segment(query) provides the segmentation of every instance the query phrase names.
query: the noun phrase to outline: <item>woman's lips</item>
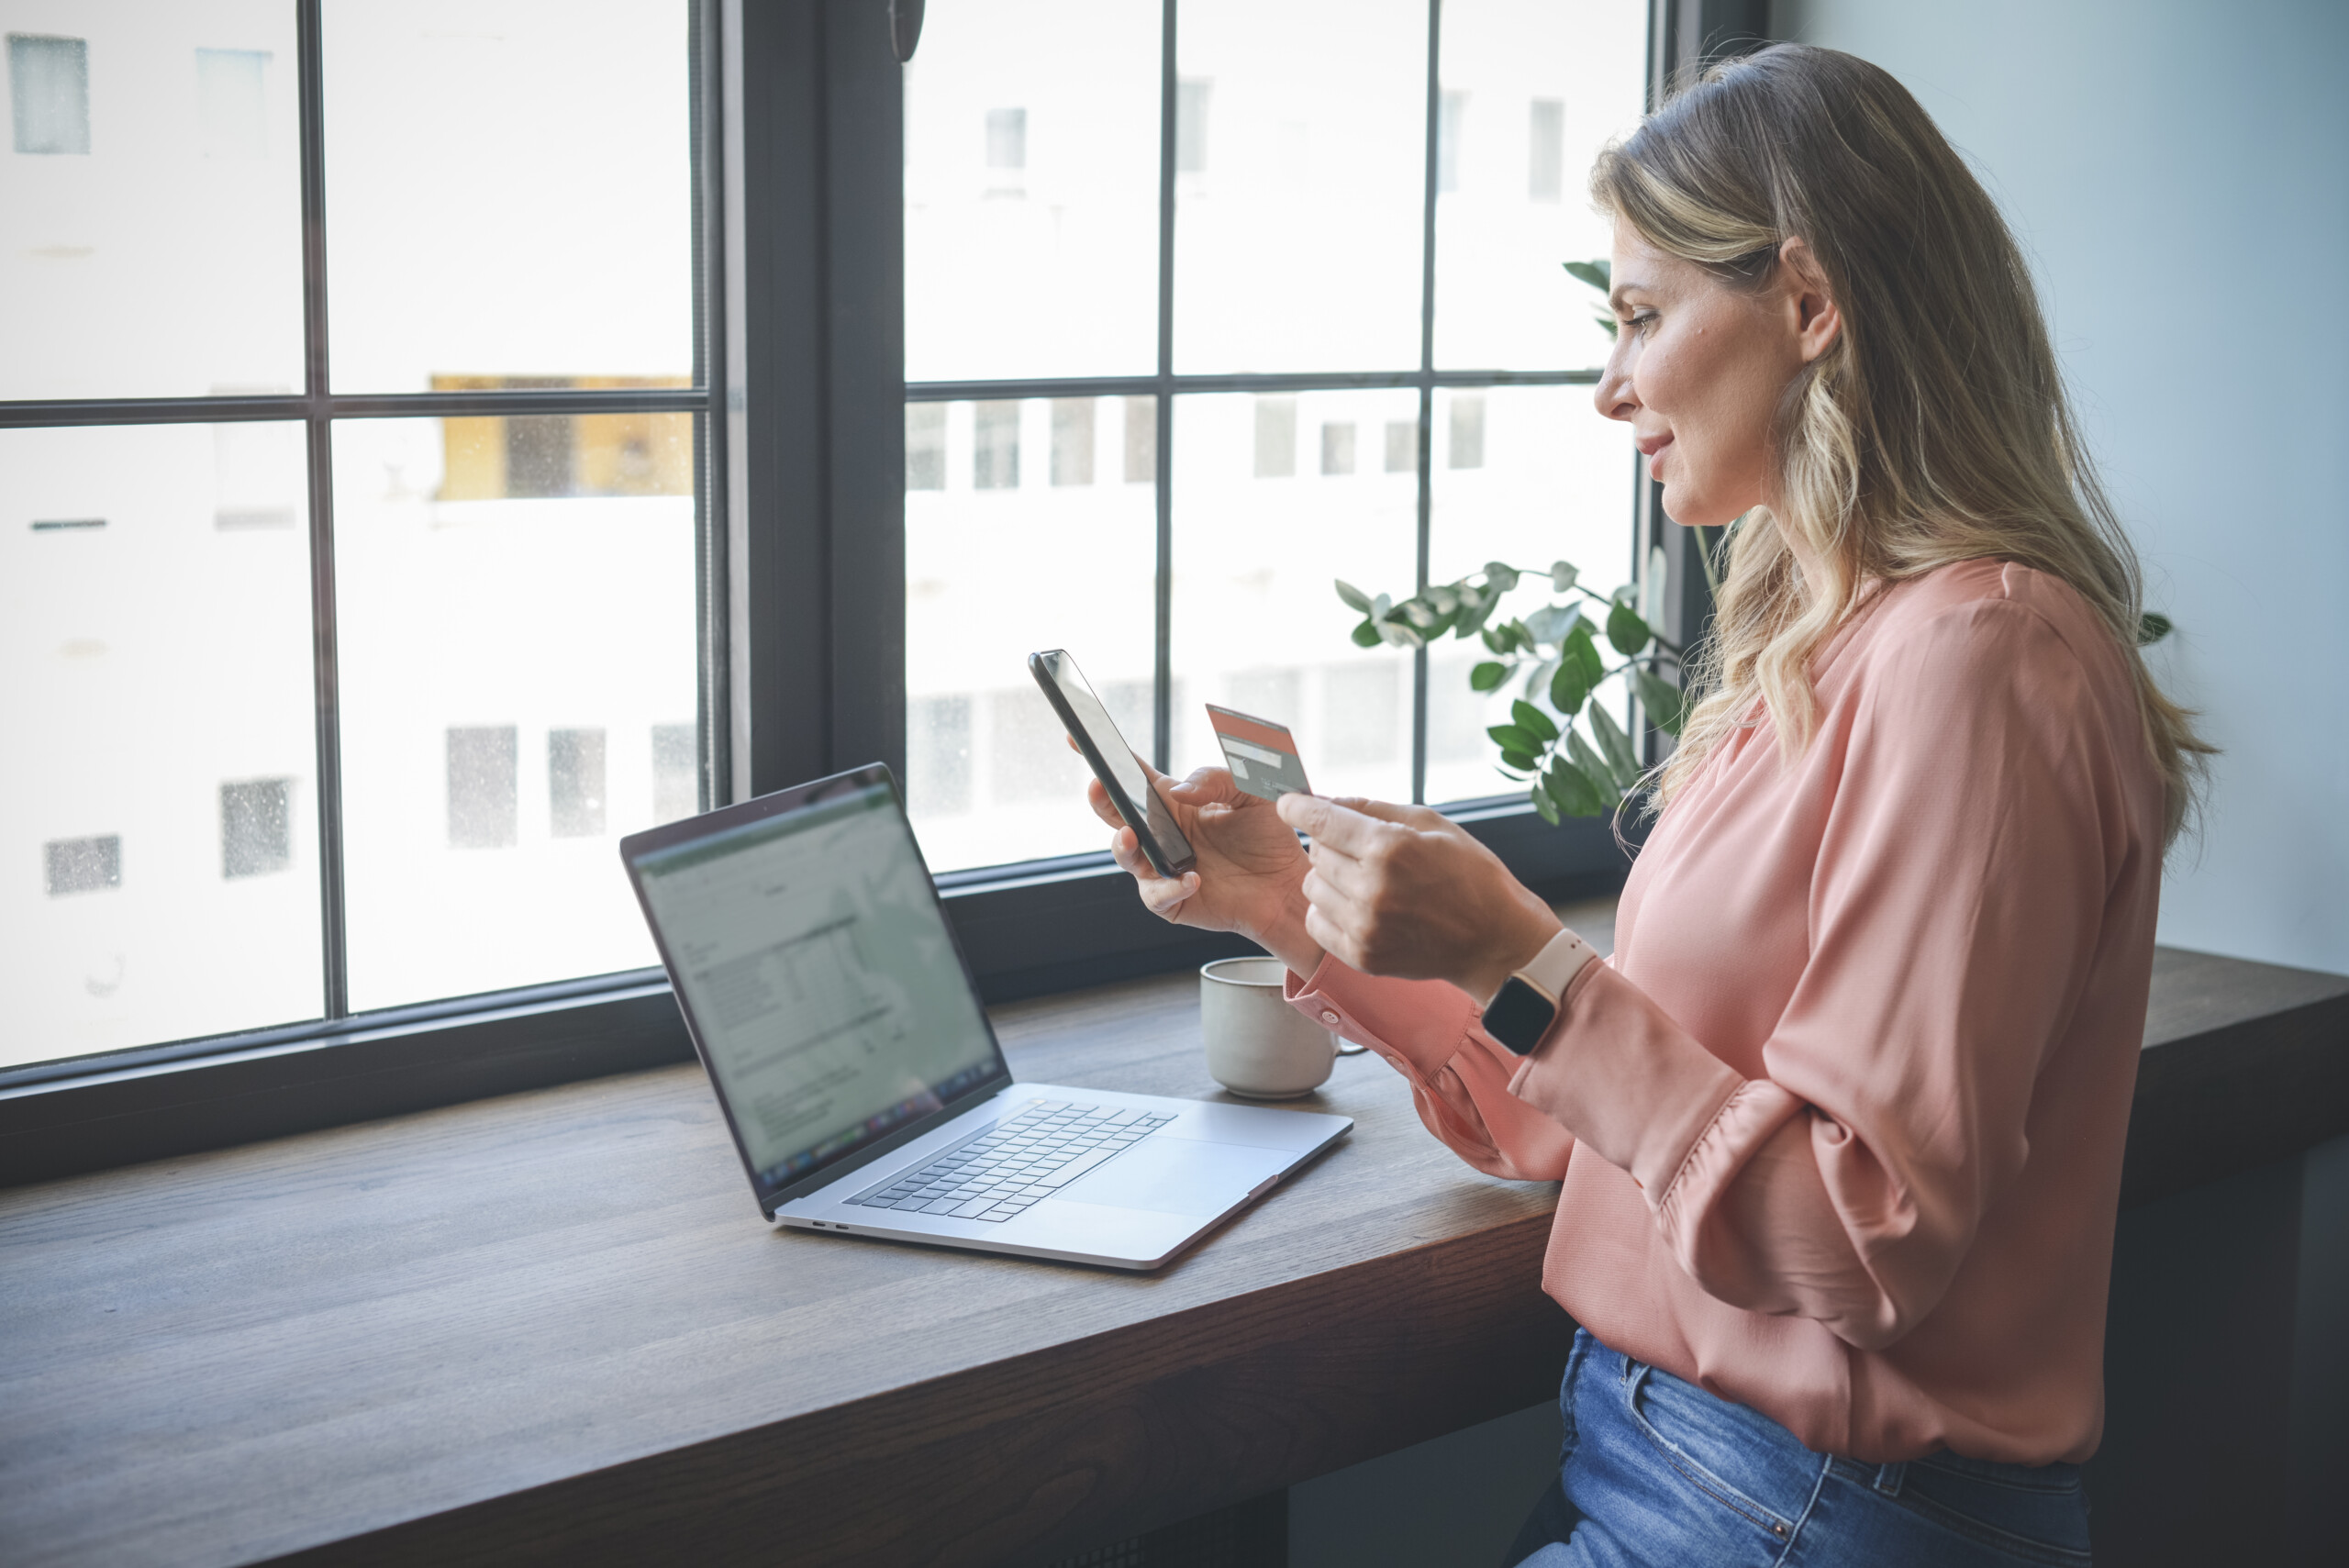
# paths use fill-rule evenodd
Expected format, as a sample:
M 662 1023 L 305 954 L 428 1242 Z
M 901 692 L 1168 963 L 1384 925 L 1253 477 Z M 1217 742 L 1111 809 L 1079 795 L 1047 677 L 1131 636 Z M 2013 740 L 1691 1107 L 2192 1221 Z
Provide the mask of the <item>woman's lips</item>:
M 1636 442 L 1638 450 L 1648 459 L 1650 480 L 1661 482 L 1660 461 L 1662 454 L 1672 445 L 1673 438 L 1668 434 L 1639 438 Z

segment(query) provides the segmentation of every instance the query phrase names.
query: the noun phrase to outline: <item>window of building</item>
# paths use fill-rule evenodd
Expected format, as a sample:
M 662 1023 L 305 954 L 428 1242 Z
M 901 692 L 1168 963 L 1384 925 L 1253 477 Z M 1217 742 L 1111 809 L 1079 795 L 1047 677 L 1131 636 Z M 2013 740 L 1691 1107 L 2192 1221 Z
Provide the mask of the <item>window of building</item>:
M 284 873 L 293 862 L 292 779 L 273 778 L 224 783 L 219 789 L 221 873 L 226 880 Z
M 261 160 L 267 155 L 267 116 L 263 74 L 271 58 L 265 50 L 200 49 L 195 51 L 201 144 L 206 158 L 230 160 Z
M 906 484 L 908 490 L 942 490 L 946 488 L 946 408 L 941 404 L 907 404 L 906 411 Z
M 1026 168 L 1026 112 L 1023 107 L 989 109 L 985 120 L 986 165 L 990 170 L 1017 171 Z
M 1320 471 L 1324 475 L 1350 474 L 1355 471 L 1355 425 L 1350 422 L 1330 422 L 1321 426 Z
M 1466 126 L 1468 95 L 1463 91 L 1446 90 L 1441 94 L 1439 108 L 1438 166 L 1437 188 L 1440 194 L 1455 194 L 1461 187 L 1462 146 Z
M 601 837 L 605 831 L 606 731 L 599 728 L 551 728 L 548 734 L 548 769 L 551 834 L 557 838 Z
M 1533 99 L 1529 106 L 1529 147 L 1527 188 L 1529 198 L 1539 203 L 1563 200 L 1564 181 L 1564 105 L 1555 99 Z
M 1095 450 L 1095 398 L 1058 398 L 1052 402 L 1052 477 L 1054 486 L 1092 484 L 1093 481 Z
M 1019 483 L 1019 462 L 1021 404 L 1015 400 L 990 400 L 974 405 L 974 489 L 1018 489 Z
M 650 821 L 651 826 L 679 819 L 700 810 L 699 739 L 696 726 L 690 723 L 658 724 L 651 728 L 652 807 Z
M 1632 575 L 1633 452 L 1586 401 L 1609 345 L 1562 262 L 1606 254 L 1608 228 L 1564 190 L 1605 140 L 1634 125 L 1643 104 L 1648 7 L 1632 0 L 1576 6 L 1533 0 L 964 0 L 930 9 L 907 117 L 907 397 L 941 429 L 974 429 L 973 489 L 1016 484 L 1017 405 L 1051 408 L 1052 485 L 1011 510 L 929 490 L 933 460 L 908 448 L 907 651 L 909 796 L 933 868 L 960 871 L 1099 848 L 1071 762 L 1021 668 L 1030 648 L 1065 646 L 1098 690 L 1128 693 L 1119 722 L 1134 747 L 1176 774 L 1217 759 L 1200 705 L 1219 702 L 1291 724 L 1317 784 L 1439 804 L 1514 792 L 1491 767 L 1482 729 L 1501 717 L 1465 682 L 1481 646 L 1358 650 L 1331 578 L 1398 595 L 1502 559 L 1537 567 L 1565 557 L 1609 587 Z M 1022 101 L 1026 211 L 944 175 L 979 116 L 1014 83 Z M 1123 485 L 1085 485 L 1077 451 L 1119 464 Z M 1119 458 L 1096 439 L 1117 419 Z
M 88 48 L 85 39 L 13 34 L 7 35 L 14 150 L 21 154 L 88 154 L 91 150 Z
M 105 835 L 49 841 L 43 846 L 47 893 L 51 896 L 116 888 L 121 885 L 121 841 L 118 835 Z
M 446 731 L 447 840 L 450 848 L 471 850 L 512 848 L 518 840 L 518 729 L 512 725 L 451 728 Z

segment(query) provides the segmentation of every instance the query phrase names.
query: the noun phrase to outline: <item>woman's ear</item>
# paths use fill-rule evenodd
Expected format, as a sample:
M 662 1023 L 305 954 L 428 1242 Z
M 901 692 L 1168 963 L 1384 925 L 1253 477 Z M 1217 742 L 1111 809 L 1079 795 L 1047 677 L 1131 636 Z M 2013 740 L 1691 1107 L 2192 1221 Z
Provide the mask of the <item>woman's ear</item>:
M 1806 363 L 1816 361 L 1834 345 L 1841 334 L 1840 310 L 1814 251 L 1802 238 L 1790 238 L 1781 244 L 1780 254 L 1787 304 L 1790 306 L 1799 355 Z

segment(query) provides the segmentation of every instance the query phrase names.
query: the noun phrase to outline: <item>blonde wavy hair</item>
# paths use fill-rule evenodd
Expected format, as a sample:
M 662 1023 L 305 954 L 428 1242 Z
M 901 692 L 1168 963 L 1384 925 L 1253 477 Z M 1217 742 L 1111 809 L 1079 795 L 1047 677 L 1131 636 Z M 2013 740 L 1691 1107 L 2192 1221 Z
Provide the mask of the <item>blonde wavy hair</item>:
M 2069 583 L 2107 624 L 2133 671 L 2146 742 L 2167 788 L 2166 836 L 2174 840 L 2199 797 L 2209 746 L 2154 680 L 2137 647 L 2142 605 L 2140 567 L 2080 440 L 2027 266 L 1995 203 L 1913 97 L 1884 70 L 1840 51 L 1781 43 L 1709 69 L 1598 159 L 1590 182 L 1597 205 L 1658 249 L 1700 265 L 1731 289 L 1758 291 L 1774 278 L 1782 242 L 1799 236 L 1813 252 L 1842 318 L 1838 341 L 1787 387 L 1773 427 L 1782 507 L 1750 513 L 1731 533 L 1710 639 L 1687 674 L 1697 699 L 1657 791 L 1667 801 L 1761 705 L 1789 758 L 1807 747 L 1819 719 L 1809 665 L 1827 640 L 1875 589 L 1959 562 L 1993 557 L 2035 568 Z M 1787 539 L 1800 539 L 1823 566 L 1817 581 L 1804 581 Z

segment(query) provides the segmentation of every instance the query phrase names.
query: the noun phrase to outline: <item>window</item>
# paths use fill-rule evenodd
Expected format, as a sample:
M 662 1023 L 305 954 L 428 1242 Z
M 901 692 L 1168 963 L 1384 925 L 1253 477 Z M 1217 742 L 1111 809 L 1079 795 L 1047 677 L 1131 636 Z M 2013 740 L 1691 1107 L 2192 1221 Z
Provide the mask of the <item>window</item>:
M 75 39 L 8 34 L 12 157 L 0 158 L 0 728 L 41 762 L 0 781 L 13 944 L 0 969 L 14 1006 L 0 1080 L 88 1106 L 116 1066 L 152 1066 L 191 1087 L 161 1138 L 184 1149 L 221 1074 L 339 1058 L 404 1106 L 558 1072 L 647 1064 L 649 943 L 611 852 L 620 834 L 878 756 L 903 762 L 913 812 L 985 984 L 1008 995 L 1164 966 L 1167 931 L 1100 890 L 1103 862 L 1076 767 L 1021 664 L 1031 647 L 1071 647 L 1128 736 L 1162 762 L 1206 760 L 1205 699 L 1290 717 L 1330 786 L 1453 802 L 1496 787 L 1454 649 L 1355 651 L 1330 576 L 1394 591 L 1487 559 L 1627 558 L 1620 441 L 1578 409 L 1605 343 L 1555 264 L 1605 245 L 1575 201 L 1538 202 L 1521 126 L 1559 103 L 1564 172 L 1637 111 L 1643 16 L 1620 0 L 977 0 L 932 10 L 918 61 L 900 72 L 882 6 L 826 8 L 827 47 L 807 49 L 808 7 L 748 6 L 718 52 L 715 0 L 478 0 L 457 30 L 396 7 L 191 1 L 93 13 Z M 1475 105 L 1450 139 L 1451 190 L 1433 154 L 1439 92 Z M 287 1066 L 283 1126 L 317 1125 L 309 1079 Z M 748 161 L 718 156 L 731 115 Z
M 1555 202 L 1563 199 L 1564 181 L 1564 105 L 1555 99 L 1537 99 L 1531 101 L 1529 117 L 1528 198 L 1539 202 Z
M 556 838 L 602 838 L 606 829 L 605 788 L 605 731 L 601 728 L 551 728 L 548 737 L 548 772 L 550 794 L 550 832 Z
M 199 102 L 200 141 L 206 158 L 236 160 L 262 160 L 267 154 L 266 106 L 262 75 L 271 57 L 265 50 L 199 49 L 195 51 Z
M 226 880 L 283 873 L 292 865 L 291 779 L 276 778 L 222 784 L 220 794 L 221 874 Z
M 1609 346 L 1562 262 L 1606 254 L 1609 233 L 1564 188 L 1602 141 L 1637 120 L 1645 74 L 1646 6 L 1526 0 L 971 0 L 930 10 L 906 117 L 907 525 L 906 691 L 909 799 L 932 867 L 952 871 L 1098 850 L 1100 831 L 1078 795 L 1083 779 L 1021 667 L 1030 648 L 1067 647 L 1140 750 L 1177 773 L 1216 758 L 1201 704 L 1219 702 L 1291 723 L 1317 784 L 1440 803 L 1504 793 L 1482 735 L 1493 705 L 1465 685 L 1477 644 L 1358 651 L 1330 579 L 1399 595 L 1499 558 L 1542 568 L 1563 556 L 1608 586 L 1631 576 L 1633 458 L 1626 437 L 1588 412 L 1586 391 Z M 968 150 L 984 123 L 990 166 L 1021 171 L 1026 206 L 994 201 Z M 1022 431 L 1051 447 L 1049 489 L 1020 475 Z M 996 489 L 1019 489 L 1018 508 L 987 505 Z
M 26 154 L 86 154 L 91 152 L 87 41 L 81 39 L 10 34 L 7 38 L 15 152 Z
M 47 891 L 51 897 L 121 886 L 121 845 L 118 834 L 50 841 L 44 847 Z
M 0 784 L 0 827 L 20 872 L 0 893 L 13 940 L 0 968 L 13 1002 L 0 1069 L 633 969 L 655 959 L 611 848 L 618 838 L 704 802 L 707 380 L 697 267 L 697 6 L 684 0 L 477 0 L 462 29 L 399 6 L 190 3 L 92 12 L 83 36 L 6 35 L 12 144 L 0 180 L 11 235 L 0 278 L 0 722 L 36 762 Z M 306 249 L 304 216 L 318 203 L 321 244 Z

